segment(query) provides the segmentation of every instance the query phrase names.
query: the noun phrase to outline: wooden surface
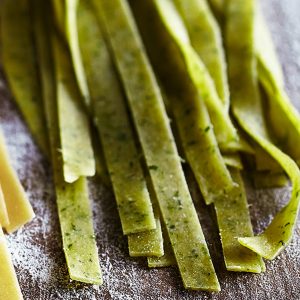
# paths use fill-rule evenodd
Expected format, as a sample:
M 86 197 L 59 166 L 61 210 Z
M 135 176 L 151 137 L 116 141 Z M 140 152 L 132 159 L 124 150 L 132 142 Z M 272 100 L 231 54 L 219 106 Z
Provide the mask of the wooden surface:
M 190 292 L 184 290 L 176 268 L 148 270 L 144 259 L 129 259 L 126 240 L 122 235 L 114 198 L 111 192 L 103 186 L 97 178 L 90 180 L 90 190 L 93 203 L 94 221 L 101 265 L 104 275 L 104 285 L 99 287 L 70 283 L 63 254 L 50 166 L 35 145 L 9 93 L 6 83 L 1 75 L 0 86 L 0 122 L 4 130 L 13 163 L 26 190 L 36 213 L 34 221 L 16 233 L 8 237 L 9 245 L 25 299 L 80 299 L 84 300 L 99 299 L 220 299 L 300 299 L 300 233 L 299 222 L 293 239 L 288 248 L 276 260 L 266 263 L 267 271 L 261 275 L 230 273 L 225 270 L 217 231 L 212 209 L 204 206 L 196 194 L 196 204 L 222 288 L 221 293 Z M 269 24 L 282 62 L 289 94 L 299 110 L 300 107 L 300 0 L 261 0 Z M 248 194 L 254 228 L 256 233 L 262 230 L 289 197 L 290 188 L 270 190 L 254 190 L 250 181 L 246 178 Z

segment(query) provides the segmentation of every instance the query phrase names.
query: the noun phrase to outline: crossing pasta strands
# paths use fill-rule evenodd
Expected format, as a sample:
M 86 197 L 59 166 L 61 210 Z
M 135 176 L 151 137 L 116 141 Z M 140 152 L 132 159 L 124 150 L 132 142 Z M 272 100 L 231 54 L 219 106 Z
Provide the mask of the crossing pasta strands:
M 99 7 L 102 11 L 109 38 L 127 96 L 134 121 L 149 170 L 154 189 L 169 236 L 185 288 L 216 291 L 220 289 L 198 218 L 189 193 L 167 117 L 160 92 L 152 70 L 143 48 L 138 32 L 128 5 L 125 1 L 99 1 Z M 123 43 L 122 49 L 118 46 Z

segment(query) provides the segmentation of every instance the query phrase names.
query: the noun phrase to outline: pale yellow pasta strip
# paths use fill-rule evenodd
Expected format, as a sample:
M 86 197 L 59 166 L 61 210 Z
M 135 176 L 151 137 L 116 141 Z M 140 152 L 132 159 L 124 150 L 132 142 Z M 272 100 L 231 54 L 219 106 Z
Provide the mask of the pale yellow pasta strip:
M 1 226 L 0 227 L 0 300 L 19 300 L 23 299 L 22 293 L 19 285 L 11 258 L 5 239 Z
M 34 213 L 29 201 L 23 188 L 14 170 L 11 165 L 5 143 L 3 135 L 0 130 L 0 167 L 1 165 L 0 180 L 7 210 L 9 220 L 9 224 L 4 227 L 8 233 L 10 233 L 16 230 L 25 224 L 33 219 Z
M 6 206 L 2 190 L 1 183 L 0 184 L 0 226 L 2 225 L 4 227 L 8 226 L 9 222 L 9 220 Z

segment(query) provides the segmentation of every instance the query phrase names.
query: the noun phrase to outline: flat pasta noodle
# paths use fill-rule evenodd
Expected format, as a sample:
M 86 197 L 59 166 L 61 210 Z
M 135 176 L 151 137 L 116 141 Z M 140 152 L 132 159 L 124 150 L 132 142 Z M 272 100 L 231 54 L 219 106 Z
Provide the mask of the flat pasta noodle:
M 261 63 L 270 74 L 267 77 L 269 84 L 283 88 L 284 86 L 284 78 L 281 66 L 280 65 L 272 39 L 271 34 L 269 30 L 259 4 L 259 2 L 256 9 L 255 20 L 255 25 L 254 29 L 255 39 L 254 41 L 255 45 L 255 53 L 257 58 L 258 70 L 258 75 L 260 72 L 259 68 Z M 258 80 L 261 80 L 260 76 Z
M 266 110 L 268 123 L 275 136 L 277 145 L 285 152 L 298 162 L 300 158 L 300 151 L 299 147 L 295 147 L 300 141 L 300 115 L 289 99 L 284 87 L 284 81 L 281 67 L 277 57 L 270 33 L 263 17 L 262 12 L 258 9 L 256 14 L 255 29 L 256 54 L 258 63 L 258 73 L 259 79 L 266 92 L 268 98 L 267 102 L 268 109 Z
M 8 214 L 5 202 L 4 197 L 1 186 L 1 182 L 0 185 L 0 226 L 5 227 L 7 227 L 9 225 L 9 221 Z
M 234 189 L 222 198 L 215 200 L 214 204 L 221 240 L 223 251 L 224 259 L 227 270 L 231 271 L 260 273 L 265 270 L 265 266 L 261 257 L 252 251 L 244 247 L 239 243 L 238 238 L 240 236 L 253 236 L 253 231 L 247 202 L 246 193 L 240 172 L 239 170 L 231 168 L 231 175 L 237 184 Z
M 2 132 L 0 130 L 0 166 L 1 164 L 0 181 L 1 185 L 8 217 L 9 223 L 4 227 L 8 233 L 12 233 L 33 219 L 35 215 L 34 214 L 32 207 L 24 190 L 18 178 L 16 173 L 11 164 L 8 152 Z
M 101 270 L 100 270 L 96 239 L 93 227 L 92 216 L 92 210 L 88 194 L 87 183 L 86 178 L 82 177 L 73 183 L 65 183 L 62 178 L 55 174 L 55 185 L 59 219 L 63 242 L 63 247 L 69 272 L 70 279 L 91 284 L 101 285 L 103 282 Z
M 147 257 L 147 263 L 149 268 L 159 268 L 172 266 L 176 266 L 176 260 L 173 251 L 172 246 L 165 227 L 162 223 L 162 227 L 163 243 L 164 255 L 159 257 Z
M 222 104 L 218 96 L 213 82 L 210 76 L 202 62 L 196 53 L 193 48 L 185 48 L 184 55 L 187 61 L 187 65 L 197 86 L 199 87 L 200 94 L 203 98 L 207 107 L 210 117 L 214 126 L 214 130 L 220 149 L 224 151 L 231 149 L 231 144 L 236 142 L 237 144 L 239 139 L 236 131 L 228 114 L 223 109 Z
M 72 67 L 71 58 L 62 40 L 56 35 L 52 35 L 53 53 L 55 68 L 56 88 L 56 96 L 61 147 L 63 162 L 64 178 L 66 182 L 72 183 L 82 176 L 93 176 L 95 173 L 95 162 L 92 145 L 89 120 L 81 102 L 81 96 L 77 86 Z
M 189 35 L 191 43 L 193 47 L 202 60 L 214 81 L 219 98 L 223 104 L 225 110 L 229 110 L 229 90 L 227 74 L 227 69 L 224 50 L 222 43 L 222 35 L 219 26 L 212 13 L 206 0 L 173 0 L 182 16 L 185 22 Z
M 7 245 L 1 226 L 0 227 L 0 275 L 1 273 L 0 280 L 0 299 L 7 300 L 5 299 L 14 300 L 22 300 L 23 298 L 21 291 L 16 274 Z
M 148 230 L 154 230 L 156 227 L 156 222 L 154 216 L 150 197 L 137 149 L 135 143 L 133 129 L 130 122 L 123 93 L 114 68 L 113 63 L 93 7 L 89 2 L 81 2 L 79 8 L 81 13 L 78 17 L 78 28 L 81 54 L 83 63 L 87 76 L 87 80 L 91 96 L 91 110 L 93 115 L 93 119 L 98 131 L 116 199 L 120 218 L 124 234 L 131 234 Z
M 87 82 L 83 65 L 81 58 L 78 36 L 77 27 L 77 14 L 82 12 L 78 8 L 78 3 L 83 1 L 75 0 L 64 0 L 66 9 L 65 10 L 66 38 L 69 46 L 70 52 L 72 58 L 75 75 L 80 92 L 84 103 L 87 108 L 89 108 L 91 104 L 90 101 L 90 95 Z
M 258 77 L 268 97 L 268 109 L 266 109 L 268 124 L 271 129 L 272 133 L 275 133 L 276 143 L 282 150 L 296 160 L 297 164 L 300 165 L 300 152 L 299 147 L 294 146 L 300 142 L 300 116 L 298 112 L 292 104 L 284 88 L 284 80 L 282 71 L 270 33 L 260 7 L 258 6 L 256 10 L 255 25 L 255 52 L 257 60 L 257 65 Z M 226 5 L 224 5 L 224 0 L 210 0 L 210 3 L 219 16 L 224 15 Z M 278 168 L 272 169 L 273 164 L 272 163 L 269 169 L 273 171 L 278 171 Z M 263 162 L 265 157 L 265 155 L 259 160 Z M 260 168 L 261 164 L 258 164 L 258 169 L 261 170 Z M 268 163 L 271 160 L 267 159 Z M 265 171 L 265 166 L 262 165 L 264 169 Z
M 160 208 L 168 232 L 183 281 L 185 288 L 216 291 L 220 289 L 196 211 L 189 193 L 174 140 L 158 86 L 143 47 L 132 15 L 126 1 L 121 0 L 105 1 L 98 1 L 98 9 L 102 11 L 106 28 L 118 69 L 122 79 L 140 141 Z M 118 46 L 122 44 L 122 49 Z
M 215 198 L 219 198 L 223 194 L 234 187 L 234 183 L 228 170 L 225 162 L 219 149 L 213 130 L 206 107 L 202 99 L 199 99 L 197 94 L 189 93 L 185 90 L 179 97 L 172 96 L 171 101 L 174 113 L 176 125 L 177 125 L 183 150 L 187 160 L 193 171 L 200 188 L 202 194 L 206 203 L 209 204 L 213 203 Z
M 94 152 L 96 169 L 96 175 L 100 180 L 108 189 L 112 190 L 111 182 L 109 174 L 107 168 L 106 163 L 103 152 L 102 146 L 99 139 L 97 130 L 94 128 L 92 128 L 92 140 Z
M 31 34 L 30 12 L 29 7 L 29 0 L 18 0 L 14 1 L 6 0 L 1 3 L 1 34 L 2 50 L 1 55 L 4 68 L 8 81 L 16 102 L 35 140 L 43 153 L 49 156 L 49 150 L 44 119 L 40 89 L 38 79 L 37 68 L 35 58 L 35 51 Z
M 173 3 L 170 1 L 163 1 L 157 3 L 163 21 L 169 20 L 165 24 L 174 41 L 180 49 L 182 57 L 184 59 L 191 78 L 197 88 L 207 107 L 212 123 L 214 126 L 214 131 L 220 148 L 224 150 L 227 149 L 227 145 L 234 141 L 238 141 L 238 137 L 235 129 L 229 117 L 229 116 L 223 108 L 222 102 L 219 97 L 213 80 L 204 64 L 192 46 L 188 34 L 181 18 Z
M 156 220 L 156 227 L 155 229 L 129 235 L 128 236 L 128 243 L 129 253 L 131 257 L 160 257 L 164 255 L 163 240 L 162 232 L 161 227 L 161 223 L 159 217 Z
M 147 184 L 151 199 L 152 200 L 153 210 L 156 222 L 156 229 L 150 231 L 146 231 L 128 236 L 128 243 L 129 253 L 132 257 L 136 256 L 140 256 L 156 258 L 160 258 L 168 256 L 168 253 L 165 253 L 165 246 L 166 238 L 169 242 L 169 239 L 166 235 L 166 230 L 165 230 L 159 207 L 153 186 L 150 178 L 149 173 L 144 170 L 146 176 Z
M 182 146 L 182 149 L 194 173 L 206 203 L 209 204 L 213 202 L 215 197 L 219 197 L 224 191 L 233 188 L 234 184 L 220 152 L 214 133 L 214 128 L 209 117 L 207 109 L 203 100 L 199 94 L 198 90 L 190 76 L 190 71 L 186 65 L 186 61 L 182 58 L 180 47 L 174 42 L 173 37 L 172 26 L 168 26 L 170 20 L 167 16 L 162 15 L 151 17 L 151 26 L 148 32 L 145 15 L 148 10 L 136 12 L 141 17 L 140 27 L 143 31 L 143 36 L 152 37 L 156 36 L 156 40 L 147 41 L 147 46 L 150 43 L 160 46 L 148 51 L 151 57 L 157 73 L 163 78 L 162 83 L 165 89 L 164 98 L 173 112 L 173 116 Z M 154 33 L 152 30 L 154 22 L 159 23 Z M 164 48 L 163 57 L 158 49 Z M 161 59 L 166 61 L 161 69 Z
M 298 213 L 300 196 L 300 172 L 295 162 L 270 142 L 265 127 L 261 104 L 255 75 L 256 67 L 255 63 L 254 30 L 255 0 L 228 0 L 226 12 L 226 43 L 228 56 L 229 74 L 229 79 L 231 90 L 232 107 L 234 115 L 241 126 L 250 136 L 280 164 L 291 180 L 292 184 L 292 192 L 290 200 L 286 206 L 276 215 L 269 226 L 260 235 L 253 237 L 243 237 L 239 238 L 239 242 L 244 246 L 252 250 L 267 259 L 273 259 L 284 249 L 291 239 Z
M 55 102 L 53 103 L 55 96 L 55 86 L 54 73 L 51 55 L 51 49 L 50 32 L 47 21 L 47 17 L 44 13 L 47 8 L 47 4 L 38 0 L 32 0 L 32 6 L 34 13 L 35 31 L 36 41 L 40 63 L 40 70 L 44 105 L 46 116 L 47 126 L 51 148 L 52 156 L 52 163 L 56 195 L 56 201 L 57 205 L 64 250 L 70 277 L 71 279 L 92 284 L 102 284 L 102 275 L 100 267 L 98 254 L 93 227 L 91 206 L 88 196 L 87 182 L 85 178 L 81 177 L 73 183 L 66 183 L 63 176 L 62 159 L 59 151 L 60 145 L 59 130 L 57 116 L 57 108 Z

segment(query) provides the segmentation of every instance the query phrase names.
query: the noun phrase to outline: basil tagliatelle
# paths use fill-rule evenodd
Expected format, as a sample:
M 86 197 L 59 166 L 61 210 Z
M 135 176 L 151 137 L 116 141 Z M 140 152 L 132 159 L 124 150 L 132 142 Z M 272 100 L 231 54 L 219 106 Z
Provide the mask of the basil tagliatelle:
M 152 4 L 145 2 L 132 2 L 132 6 L 141 28 L 153 64 L 165 87 L 165 98 L 169 104 L 169 108 L 173 111 L 174 119 L 186 157 L 193 170 L 205 201 L 208 205 L 216 198 L 226 190 L 230 190 L 234 185 L 229 172 L 221 155 L 214 132 L 214 127 L 211 123 L 208 111 L 203 99 L 199 93 L 197 85 L 193 81 L 190 69 L 188 68 L 186 60 L 182 56 L 182 44 L 178 42 L 174 36 L 173 28 L 182 28 L 179 23 L 176 27 L 171 25 L 171 22 L 175 23 L 177 21 L 170 18 L 175 18 L 180 22 L 179 14 L 175 15 L 176 11 L 171 14 L 164 14 L 168 11 L 175 10 L 175 7 L 170 5 L 167 9 L 159 9 L 157 14 L 154 13 L 156 2 Z M 150 22 L 146 23 L 148 19 L 146 15 L 151 13 Z M 149 44 L 155 45 L 159 45 L 159 47 L 148 48 Z M 165 5 L 165 0 L 156 5 Z M 165 60 L 165 64 L 160 64 L 161 59 Z M 164 53 L 161 53 L 160 49 L 164 49 Z
M 15 1 L 5 0 L 1 5 L 1 26 L 2 58 L 3 64 L 8 81 L 17 103 L 38 145 L 45 154 L 50 156 L 46 132 L 46 127 L 44 123 L 44 114 L 43 114 L 40 88 L 38 84 L 38 75 L 36 70 L 35 51 L 33 44 L 33 38 L 31 34 L 30 13 L 29 0 L 19 0 Z
M 276 144 L 295 160 L 299 166 L 300 158 L 300 147 L 294 146 L 300 144 L 300 115 L 290 101 L 284 89 L 284 81 L 282 71 L 272 41 L 271 37 L 261 11 L 257 9 L 255 24 L 255 41 L 259 80 L 262 84 L 268 96 L 268 108 L 267 113 L 269 125 L 276 138 Z
M 229 110 L 229 89 L 227 77 L 227 69 L 224 50 L 222 43 L 222 37 L 220 28 L 212 13 L 206 0 L 173 0 L 177 6 L 179 11 L 183 17 L 187 28 L 192 46 L 200 57 L 207 68 L 215 84 L 218 95 L 224 106 L 225 110 Z
M 78 17 L 78 30 L 82 60 L 91 96 L 91 110 L 94 122 L 98 130 L 106 161 L 117 203 L 123 231 L 124 234 L 129 234 L 156 229 L 156 224 L 153 212 L 150 198 L 138 153 L 134 140 L 133 130 L 127 112 L 125 104 L 125 99 L 111 58 L 94 9 L 92 4 L 82 1 L 79 6 L 80 14 Z
M 60 37 L 57 34 L 53 39 L 53 54 L 55 67 L 56 95 L 59 129 L 63 162 L 64 177 L 66 182 L 72 183 L 82 176 L 93 176 L 95 173 L 95 162 L 92 145 L 89 120 L 81 101 L 81 95 L 78 88 L 73 70 L 71 58 L 67 48 Z
M 66 38 L 68 42 L 73 63 L 75 75 L 79 89 L 85 105 L 88 107 L 90 106 L 90 96 L 83 65 L 80 57 L 80 53 L 78 37 L 77 28 L 77 19 L 78 11 L 81 13 L 78 9 L 78 3 L 82 2 L 82 0 L 60 0 L 65 1 L 65 5 L 66 9 L 65 14 L 66 21 L 65 22 L 66 26 L 65 31 L 66 29 Z
M 173 110 L 174 116 L 183 150 L 196 178 L 206 203 L 214 203 L 218 213 L 217 215 L 222 242 L 224 246 L 224 254 L 227 268 L 236 271 L 244 271 L 260 273 L 264 268 L 261 258 L 248 249 L 241 246 L 238 242 L 237 237 L 246 233 L 253 235 L 245 193 L 244 189 L 239 185 L 241 179 L 226 190 L 226 177 L 223 178 L 220 166 L 224 166 L 226 171 L 225 163 L 218 149 L 204 102 L 197 92 L 189 75 L 190 69 L 186 68 L 184 60 L 180 54 L 180 45 L 174 41 L 174 28 L 181 28 L 181 32 L 185 31 L 180 25 L 180 18 L 170 0 L 159 0 L 161 1 L 132 2 L 132 6 L 143 36 L 154 67 L 161 78 L 166 90 L 165 95 L 169 109 Z M 233 259 L 236 253 L 242 254 L 239 258 Z M 164 65 L 160 65 L 161 60 L 165 61 Z M 164 49 L 163 54 L 159 49 Z M 230 211 L 230 219 L 227 221 Z
M 290 178 L 293 187 L 290 201 L 275 217 L 265 231 L 259 235 L 254 237 L 242 237 L 238 239 L 240 243 L 264 257 L 268 259 L 274 259 L 285 247 L 291 239 L 298 213 L 300 196 L 300 172 L 295 162 L 270 142 L 266 131 L 256 78 L 256 68 L 254 36 L 255 0 L 228 0 L 226 3 L 226 43 L 228 59 L 229 73 L 229 81 L 231 89 L 231 96 L 232 108 L 234 115 L 241 126 L 250 136 L 280 164 Z
M 190 195 L 180 162 L 177 150 L 163 103 L 162 97 L 149 62 L 146 56 L 132 15 L 125 0 L 115 0 L 109 1 L 103 0 L 97 2 L 99 7 L 102 11 L 109 38 L 119 72 L 120 72 L 140 141 L 160 208 L 171 242 L 182 279 L 185 287 L 191 289 L 198 289 L 214 291 L 221 290 L 214 270 L 199 220 Z
M 73 183 L 65 183 L 63 173 L 63 161 L 59 152 L 60 142 L 57 107 L 55 101 L 55 87 L 54 72 L 52 62 L 50 33 L 52 32 L 48 27 L 46 15 L 44 13 L 48 7 L 45 3 L 38 0 L 32 0 L 34 11 L 35 32 L 38 54 L 40 61 L 40 72 L 46 121 L 52 156 L 52 163 L 56 195 L 56 201 L 57 205 L 64 250 L 70 277 L 71 279 L 92 284 L 102 284 L 102 278 L 93 226 L 91 206 L 88 195 L 87 182 L 85 177 L 81 177 Z

